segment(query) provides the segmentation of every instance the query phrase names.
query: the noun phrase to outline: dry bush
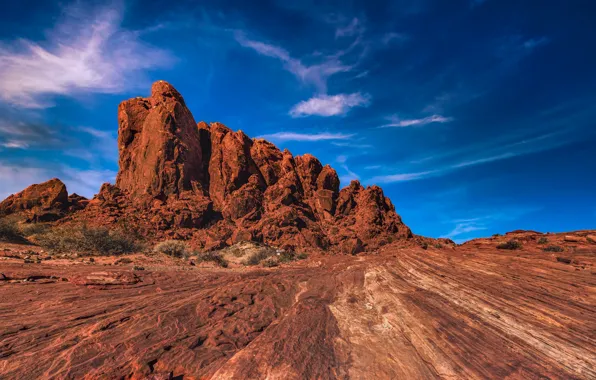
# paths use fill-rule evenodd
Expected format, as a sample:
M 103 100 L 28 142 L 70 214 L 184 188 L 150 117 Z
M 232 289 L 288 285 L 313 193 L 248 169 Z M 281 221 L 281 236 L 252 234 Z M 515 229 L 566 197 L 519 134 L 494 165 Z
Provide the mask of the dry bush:
M 223 268 L 227 268 L 229 263 L 228 262 L 219 252 L 206 252 L 204 253 L 197 253 L 197 261 L 202 262 L 212 262 L 219 266 Z
M 161 253 L 165 254 L 169 256 L 181 258 L 187 255 L 187 248 L 186 244 L 182 241 L 176 240 L 167 240 L 157 244 L 154 248 L 154 252 Z
M 545 252 L 563 252 L 564 250 L 562 247 L 554 245 L 551 245 L 546 247 L 542 250 Z
M 273 257 L 270 257 L 264 260 L 262 265 L 265 267 L 275 267 L 279 266 L 279 261 L 277 258 Z
M 42 247 L 53 252 L 74 252 L 86 254 L 92 253 L 94 254 L 115 255 L 134 252 L 140 248 L 139 243 L 118 231 L 114 231 L 103 227 L 91 228 L 84 226 L 69 226 L 67 227 L 56 227 L 47 229 L 43 232 L 35 235 L 35 242 Z
M 2 218 L 0 221 L 0 241 L 9 242 L 21 242 L 25 241 L 25 239 L 17 224 L 16 220 L 8 218 Z
M 19 227 L 22 234 L 26 237 L 34 236 L 37 235 L 42 234 L 48 231 L 51 227 L 51 226 L 45 223 L 25 223 L 27 224 L 23 224 Z
M 497 249 L 514 250 L 520 249 L 522 248 L 522 244 L 519 241 L 512 239 L 508 241 L 508 242 L 497 245 Z
M 247 265 L 258 265 L 262 261 L 276 254 L 275 250 L 271 248 L 263 248 L 263 249 L 256 252 L 252 254 L 245 260 L 244 264 Z
M 537 243 L 543 245 L 541 244 L 546 244 L 548 243 L 548 239 L 545 237 L 541 237 L 538 241 Z

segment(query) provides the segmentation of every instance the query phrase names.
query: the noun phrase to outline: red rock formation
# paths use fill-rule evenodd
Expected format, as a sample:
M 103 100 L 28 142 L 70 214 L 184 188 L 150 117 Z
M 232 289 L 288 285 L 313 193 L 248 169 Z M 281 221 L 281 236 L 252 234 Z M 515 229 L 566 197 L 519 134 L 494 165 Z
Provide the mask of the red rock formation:
M 159 81 L 153 84 L 150 98 L 134 98 L 120 104 L 118 111 L 119 132 L 118 141 L 120 170 L 115 184 L 122 190 L 128 191 L 133 196 L 149 195 L 154 196 L 177 194 L 183 191 L 200 189 L 203 171 L 201 142 L 196 124 L 181 95 L 169 84 L 163 81 Z
M 168 83 L 160 81 L 152 85 L 151 97 L 130 99 L 121 103 L 118 110 L 120 167 L 115 186 L 106 184 L 83 212 L 75 212 L 66 220 L 107 225 L 122 224 L 135 227 L 138 232 L 151 238 L 176 238 L 187 239 L 204 248 L 216 248 L 243 240 L 252 240 L 289 248 L 305 247 L 336 250 L 351 254 L 374 249 L 395 239 L 412 237 L 412 233 L 396 213 L 391 203 L 377 186 L 365 188 L 355 181 L 340 192 L 337 173 L 310 154 L 295 157 L 287 150 L 282 152 L 274 145 L 262 139 L 251 139 L 241 131 L 233 131 L 221 123 L 196 123 L 180 94 Z M 62 198 L 67 196 L 64 188 Z
M 56 220 L 63 216 L 67 211 L 73 211 L 84 207 L 86 199 L 75 194 L 69 197 L 64 183 L 58 179 L 54 178 L 41 184 L 35 184 L 16 194 L 10 196 L 0 203 L 0 215 L 8 215 L 16 213 L 20 213 L 25 215 L 32 221 L 49 221 Z

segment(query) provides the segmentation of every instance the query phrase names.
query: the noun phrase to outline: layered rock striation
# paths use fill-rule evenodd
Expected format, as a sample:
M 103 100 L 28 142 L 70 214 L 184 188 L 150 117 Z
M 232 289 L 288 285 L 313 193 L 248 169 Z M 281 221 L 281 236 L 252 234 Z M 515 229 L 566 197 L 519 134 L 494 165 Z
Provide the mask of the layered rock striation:
M 239 241 L 250 240 L 290 248 L 306 247 L 340 250 L 349 254 L 375 248 L 397 239 L 411 238 L 412 234 L 381 189 L 375 186 L 365 188 L 356 180 L 340 191 L 338 174 L 329 166 L 324 166 L 313 155 L 294 156 L 287 150 L 282 151 L 265 139 L 252 139 L 241 131 L 234 131 L 220 123 L 196 122 L 179 92 L 167 82 L 159 81 L 152 86 L 151 95 L 146 98 L 139 97 L 122 102 L 118 110 L 119 133 L 118 140 L 120 170 L 115 185 L 105 184 L 83 210 L 71 213 L 65 222 L 85 220 L 90 223 L 124 226 L 150 238 L 178 238 L 190 240 L 205 249 L 218 248 Z M 64 203 L 67 196 L 65 188 L 59 199 Z

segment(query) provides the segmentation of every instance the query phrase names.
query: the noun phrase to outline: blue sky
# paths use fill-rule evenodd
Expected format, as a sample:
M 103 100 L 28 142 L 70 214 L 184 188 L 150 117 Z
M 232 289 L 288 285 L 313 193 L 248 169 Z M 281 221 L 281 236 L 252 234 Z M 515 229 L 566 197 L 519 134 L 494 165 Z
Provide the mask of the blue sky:
M 171 2 L 147 0 L 109 3 L 25 1 L 4 3 L 0 26 L 0 199 L 33 183 L 59 176 L 71 191 L 91 197 L 103 182 L 114 181 L 117 170 L 117 104 L 126 98 L 148 94 L 151 82 L 161 79 L 171 82 L 183 95 L 196 120 L 218 121 L 255 137 L 262 136 L 297 155 L 309 152 L 336 168 L 344 187 L 351 179 L 382 186 L 407 224 L 418 234 L 464 240 L 520 228 L 546 232 L 596 228 L 596 4 L 590 1 L 410 0 L 380 1 L 235 1 Z

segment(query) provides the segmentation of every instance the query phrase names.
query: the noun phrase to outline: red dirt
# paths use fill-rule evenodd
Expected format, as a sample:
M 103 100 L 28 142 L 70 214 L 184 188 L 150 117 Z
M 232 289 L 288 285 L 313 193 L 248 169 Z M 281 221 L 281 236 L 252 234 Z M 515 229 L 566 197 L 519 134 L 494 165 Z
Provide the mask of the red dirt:
M 188 379 L 267 378 L 276 379 L 397 378 L 596 379 L 596 244 L 565 242 L 565 235 L 584 240 L 589 231 L 574 234 L 542 235 L 527 233 L 474 241 L 452 249 L 387 246 L 377 255 L 355 256 L 312 256 L 307 260 L 273 269 L 212 269 L 192 267 L 181 261 L 132 255 L 134 264 L 144 264 L 146 271 L 132 271 L 132 263 L 127 266 L 102 265 L 115 258 L 100 258 L 93 264 L 51 259 L 30 265 L 11 257 L 0 260 L 0 316 L 0 377 L 5 378 L 181 378 Z M 527 238 L 521 251 L 496 250 L 495 245 L 513 237 L 520 239 Z M 536 237 L 545 237 L 565 250 L 560 253 L 544 252 Z M 27 247 L 12 246 L 12 257 Z M 569 259 L 568 263 L 557 260 L 560 256 Z

